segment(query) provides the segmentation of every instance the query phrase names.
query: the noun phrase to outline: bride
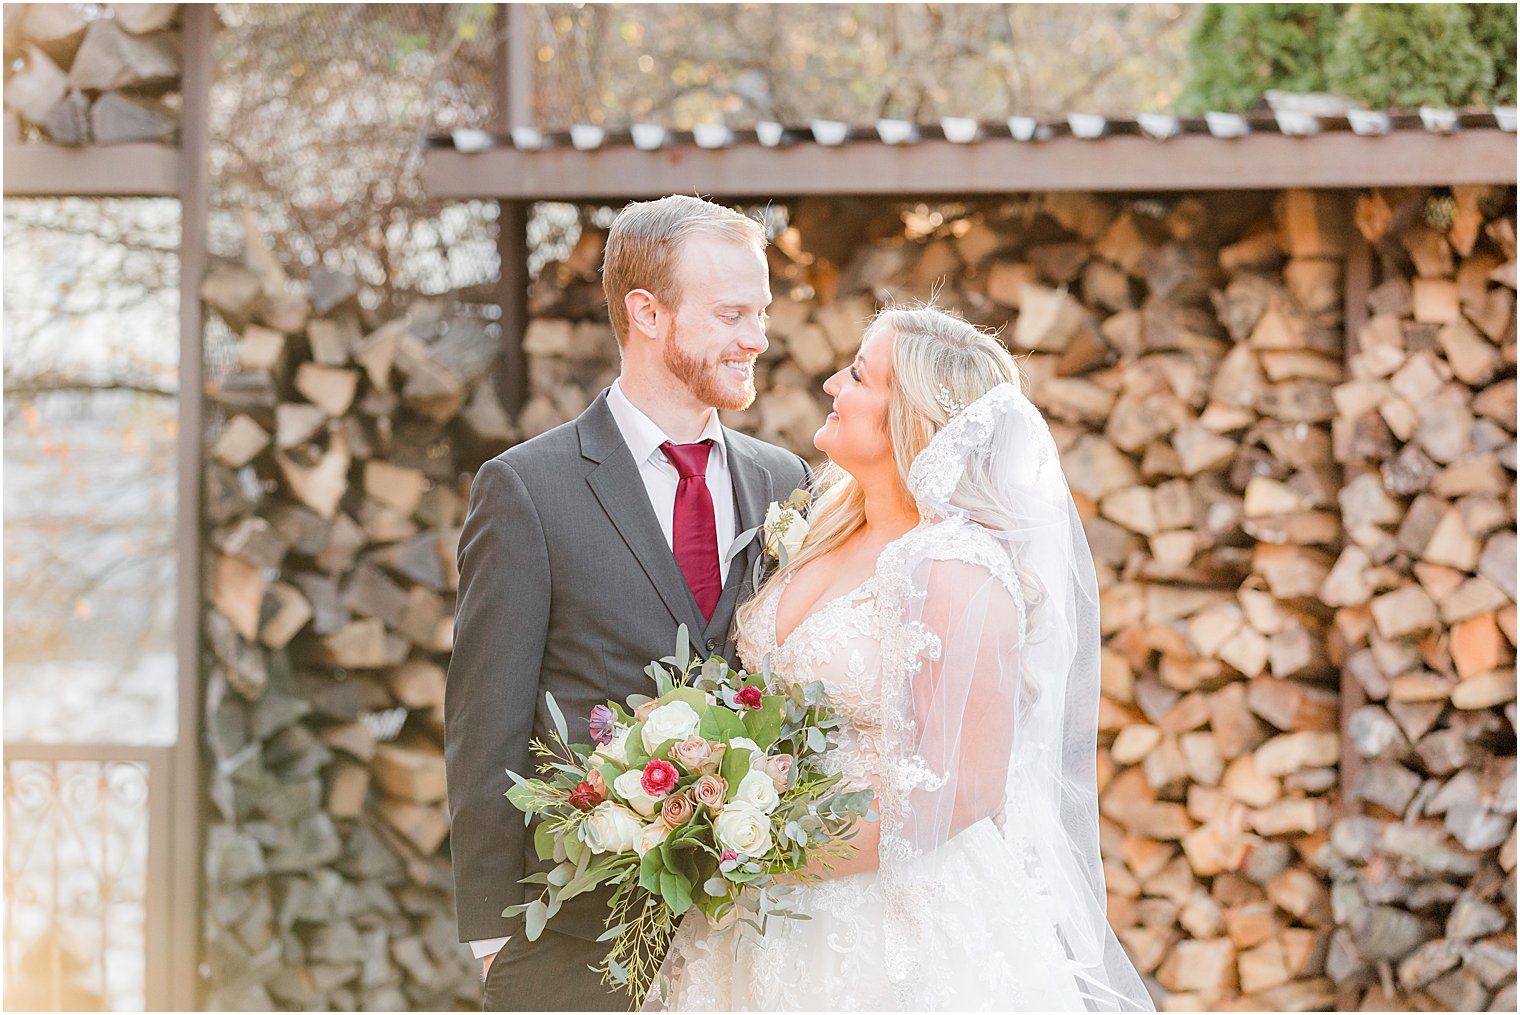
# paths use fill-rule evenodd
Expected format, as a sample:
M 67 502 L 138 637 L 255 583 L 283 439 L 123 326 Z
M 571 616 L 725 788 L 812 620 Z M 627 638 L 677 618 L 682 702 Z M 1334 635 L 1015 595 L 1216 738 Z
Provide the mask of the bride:
M 682 921 L 647 1007 L 686 1010 L 1154 1010 L 1145 989 L 1109 927 L 1098 839 L 1095 767 L 1099 640 L 1096 582 L 1091 557 L 1047 426 L 1022 391 L 1018 368 L 995 338 L 936 308 L 884 310 L 867 330 L 855 361 L 824 384 L 834 406 L 814 442 L 831 460 L 832 480 L 813 509 L 808 540 L 739 613 L 739 651 L 752 671 L 767 657 L 781 681 L 822 680 L 845 721 L 832 764 L 849 782 L 875 790 L 877 820 L 859 823 L 852 856 L 777 889 L 802 920 L 770 917 L 761 932 L 744 920 L 716 928 L 700 917 Z

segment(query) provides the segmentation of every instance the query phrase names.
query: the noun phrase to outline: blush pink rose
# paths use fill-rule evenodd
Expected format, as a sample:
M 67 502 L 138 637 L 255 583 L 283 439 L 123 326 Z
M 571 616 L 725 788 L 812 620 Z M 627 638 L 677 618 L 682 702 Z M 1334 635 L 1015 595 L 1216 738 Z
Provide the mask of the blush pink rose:
M 713 753 L 713 745 L 701 737 L 695 736 L 687 739 L 674 746 L 671 751 L 672 759 L 694 774 L 700 772 Z
M 692 788 L 692 795 L 697 802 L 715 811 L 721 807 L 727 792 L 727 782 L 722 777 L 713 775 L 703 775 Z
M 778 792 L 784 791 L 787 787 L 794 764 L 794 757 L 789 754 L 780 754 L 765 758 L 758 764 L 771 778 Z
M 661 811 L 661 821 L 671 829 L 677 828 L 691 818 L 695 811 L 695 806 L 689 794 L 684 793 L 668 797 L 664 802 Z

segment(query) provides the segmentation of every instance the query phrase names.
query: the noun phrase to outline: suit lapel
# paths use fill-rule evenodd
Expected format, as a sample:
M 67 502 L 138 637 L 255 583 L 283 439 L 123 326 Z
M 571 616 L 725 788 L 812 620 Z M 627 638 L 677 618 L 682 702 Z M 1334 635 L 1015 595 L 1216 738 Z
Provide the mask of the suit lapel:
M 685 578 L 669 548 L 645 492 L 642 478 L 607 406 L 605 391 L 578 420 L 583 456 L 599 464 L 587 474 L 587 482 L 605 513 L 645 572 L 675 622 L 685 624 L 696 649 L 703 652 L 702 634 L 707 624 L 695 602 Z
M 777 498 L 771 476 L 741 441 L 734 439 L 733 431 L 725 431 L 725 441 L 738 516 L 738 532 L 743 532 L 762 523 L 767 505 Z M 747 587 L 756 556 L 760 552 L 758 538 L 751 541 L 744 551 L 730 562 L 725 586 L 724 607 L 716 610 L 711 623 L 706 626 L 705 636 L 710 640 L 730 630 L 733 610 L 751 590 Z

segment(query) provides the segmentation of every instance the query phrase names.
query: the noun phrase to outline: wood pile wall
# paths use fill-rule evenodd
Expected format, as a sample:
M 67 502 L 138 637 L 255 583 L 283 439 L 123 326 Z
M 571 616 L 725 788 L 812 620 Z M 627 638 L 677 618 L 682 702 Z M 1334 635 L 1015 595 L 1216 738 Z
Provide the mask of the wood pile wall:
M 864 324 L 883 300 L 929 298 L 1003 331 L 1055 433 L 1099 568 L 1105 637 L 1100 755 L 1104 850 L 1113 925 L 1165 1008 L 1480 1007 L 1514 1005 L 1514 191 L 1343 195 L 1301 192 L 1129 197 L 1053 193 L 955 205 L 800 199 L 770 251 L 775 301 L 755 407 L 724 422 L 817 460 L 810 438 L 827 409 L 821 381 L 853 356 Z M 438 1005 L 477 997 L 450 910 L 439 719 L 455 589 L 454 550 L 472 469 L 502 448 L 575 417 L 617 371 L 598 278 L 604 235 L 585 208 L 579 239 L 534 280 L 525 337 L 530 397 L 515 421 L 504 419 L 488 379 L 498 340 L 447 303 L 415 305 L 407 318 L 382 322 L 360 309 L 348 279 L 320 273 L 297 295 L 262 246 L 208 278 L 204 295 L 239 333 L 238 365 L 214 395 L 229 417 L 208 462 L 211 798 L 218 812 L 208 855 L 215 1007 Z
M 1512 197 L 1483 188 L 1458 188 L 1435 196 L 1426 190 L 1361 195 L 1354 220 L 1371 248 L 1377 284 L 1362 295 L 1361 325 L 1351 337 L 1347 379 L 1335 389 L 1334 452 L 1347 477 L 1337 496 L 1347 539 L 1319 597 L 1333 608 L 1336 651 L 1353 682 L 1353 700 L 1342 702 L 1354 757 L 1345 765 L 1344 816 L 1332 826 L 1327 854 L 1336 923 L 1327 964 L 1344 1006 L 1513 1010 L 1515 1006 L 1515 420 L 1516 416 L 1515 225 Z
M 6 140 L 22 137 L 71 146 L 133 142 L 176 143 L 179 129 L 179 86 L 182 62 L 182 36 L 178 26 L 179 3 L 115 4 L 98 5 L 40 3 L 5 5 L 4 25 Z
M 256 234 L 250 234 L 246 264 L 220 264 L 203 283 L 202 297 L 237 332 L 236 363 L 209 394 L 226 419 L 209 444 L 206 471 L 205 638 L 208 672 L 204 722 L 211 818 L 207 837 L 205 926 L 210 1009 L 427 1010 L 479 1007 L 478 966 L 457 939 L 448 856 L 442 732 L 443 691 L 452 635 L 457 543 L 472 470 L 508 445 L 511 433 L 487 376 L 500 342 L 490 329 L 446 302 L 417 302 L 401 319 L 381 320 L 360 307 L 352 278 L 318 270 L 307 284 L 293 286 Z

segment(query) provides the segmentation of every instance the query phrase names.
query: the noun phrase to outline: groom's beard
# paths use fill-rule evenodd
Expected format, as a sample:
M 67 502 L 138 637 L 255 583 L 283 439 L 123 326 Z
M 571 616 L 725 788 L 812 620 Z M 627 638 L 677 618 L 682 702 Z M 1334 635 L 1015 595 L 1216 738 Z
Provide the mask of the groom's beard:
M 742 382 L 722 363 L 708 363 L 687 351 L 676 334 L 665 344 L 664 363 L 668 370 L 685 385 L 693 396 L 703 403 L 724 411 L 743 411 L 752 404 L 756 396 L 752 358 L 747 360 L 749 372 Z

